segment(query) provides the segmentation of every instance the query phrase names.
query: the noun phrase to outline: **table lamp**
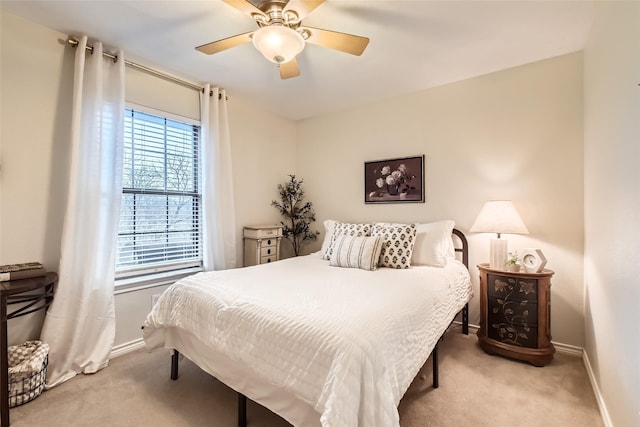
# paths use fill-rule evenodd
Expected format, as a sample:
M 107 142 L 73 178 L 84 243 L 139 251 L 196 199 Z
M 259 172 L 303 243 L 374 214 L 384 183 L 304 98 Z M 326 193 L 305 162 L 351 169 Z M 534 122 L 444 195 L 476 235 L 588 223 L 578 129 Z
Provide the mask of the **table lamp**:
M 508 243 L 506 239 L 501 239 L 501 234 L 505 233 L 510 234 L 529 234 L 528 230 L 519 215 L 515 207 L 511 201 L 488 201 L 483 206 L 469 232 L 474 232 L 497 233 L 497 238 L 491 240 L 490 245 L 490 268 L 495 269 L 504 270 L 507 258 L 507 253 Z

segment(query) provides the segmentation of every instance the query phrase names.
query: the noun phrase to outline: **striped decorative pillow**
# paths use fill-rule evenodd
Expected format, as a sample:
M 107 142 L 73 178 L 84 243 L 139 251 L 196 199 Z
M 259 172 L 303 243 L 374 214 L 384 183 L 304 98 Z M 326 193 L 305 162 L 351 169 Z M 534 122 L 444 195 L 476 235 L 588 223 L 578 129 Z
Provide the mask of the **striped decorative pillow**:
M 367 223 L 344 223 L 336 221 L 334 224 L 330 242 L 323 254 L 323 259 L 330 260 L 336 243 L 343 235 L 354 236 L 360 237 L 361 236 L 371 236 L 371 224 Z
M 342 235 L 337 238 L 335 244 L 330 260 L 330 265 L 339 267 L 356 268 L 373 271 L 377 269 L 377 265 L 382 247 L 382 236 L 373 237 L 369 236 L 362 236 L 358 237 L 346 235 Z

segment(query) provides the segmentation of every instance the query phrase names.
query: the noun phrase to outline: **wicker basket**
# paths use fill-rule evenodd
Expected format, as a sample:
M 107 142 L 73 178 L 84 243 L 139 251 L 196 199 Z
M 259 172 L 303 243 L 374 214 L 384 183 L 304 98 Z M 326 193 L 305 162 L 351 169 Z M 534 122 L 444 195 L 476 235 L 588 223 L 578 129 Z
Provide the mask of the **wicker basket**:
M 39 341 L 28 341 L 20 345 L 10 346 L 8 350 L 9 368 L 9 407 L 13 407 L 21 405 L 34 399 L 41 394 L 45 385 L 49 349 L 48 345 Z

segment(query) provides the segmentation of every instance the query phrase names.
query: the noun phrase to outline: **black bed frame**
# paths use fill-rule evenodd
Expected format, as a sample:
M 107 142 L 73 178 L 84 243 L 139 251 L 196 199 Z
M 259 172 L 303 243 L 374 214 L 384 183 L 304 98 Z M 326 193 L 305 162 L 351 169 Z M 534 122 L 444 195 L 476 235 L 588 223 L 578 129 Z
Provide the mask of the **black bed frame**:
M 468 268 L 468 243 L 464 234 L 457 229 L 453 229 L 453 235 L 457 236 L 460 241 L 459 247 L 455 247 L 455 251 L 461 253 L 462 263 Z M 238 392 L 238 427 L 246 427 L 247 423 L 246 413 L 247 397 Z M 432 366 L 433 388 L 439 388 L 438 369 L 438 344 L 443 338 L 445 332 L 438 340 L 432 352 Z M 174 349 L 171 359 L 171 372 L 170 376 L 172 380 L 177 380 L 178 376 L 178 368 L 179 352 Z M 469 308 L 467 302 L 461 311 L 462 319 L 462 330 L 463 334 L 468 335 L 469 331 Z

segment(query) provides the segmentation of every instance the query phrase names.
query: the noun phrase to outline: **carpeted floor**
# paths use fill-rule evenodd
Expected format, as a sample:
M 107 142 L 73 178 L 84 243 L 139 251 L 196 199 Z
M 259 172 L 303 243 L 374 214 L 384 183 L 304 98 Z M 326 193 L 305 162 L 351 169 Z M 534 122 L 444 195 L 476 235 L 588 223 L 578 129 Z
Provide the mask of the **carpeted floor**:
M 550 365 L 541 368 L 495 356 L 486 355 L 479 347 L 475 335 L 463 336 L 455 325 L 446 335 L 440 346 L 440 387 L 433 390 L 431 379 L 431 360 L 427 361 L 399 405 L 401 427 L 513 426 L 524 427 L 602 427 L 603 423 L 582 359 L 558 353 Z M 40 426 L 159 426 L 209 426 L 232 427 L 236 425 L 236 394 L 185 359 L 180 365 L 180 377 L 176 382 L 169 379 L 169 355 L 167 351 L 148 352 L 141 350 L 111 360 L 109 367 L 93 375 L 81 375 L 43 394 L 27 404 L 11 409 L 11 427 Z M 257 404 L 249 401 L 247 413 L 249 427 L 289 426 L 284 420 Z

